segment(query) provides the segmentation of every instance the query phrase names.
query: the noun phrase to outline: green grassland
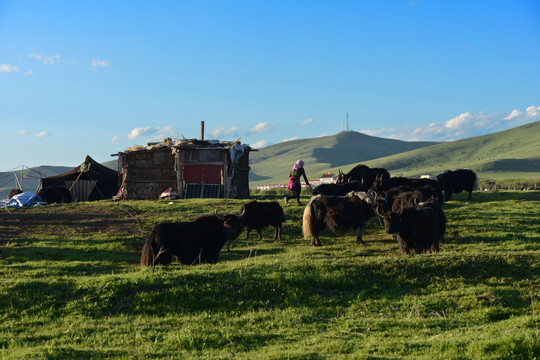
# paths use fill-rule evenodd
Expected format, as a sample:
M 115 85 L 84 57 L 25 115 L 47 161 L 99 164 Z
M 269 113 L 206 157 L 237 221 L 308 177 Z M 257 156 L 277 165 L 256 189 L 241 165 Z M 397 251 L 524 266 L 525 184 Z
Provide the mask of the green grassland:
M 322 247 L 311 247 L 301 234 L 303 206 L 283 205 L 286 216 L 282 240 L 272 240 L 273 229 L 265 229 L 263 241 L 259 243 L 254 232 L 247 241 L 244 234 L 223 250 L 218 264 L 190 266 L 175 265 L 141 269 L 138 264 L 142 245 L 153 224 L 160 221 L 189 220 L 200 214 L 212 212 L 218 205 L 222 212 L 237 212 L 245 201 L 216 199 L 200 200 L 102 202 L 53 205 L 31 209 L 0 211 L 1 254 L 0 259 L 0 359 L 418 359 L 540 359 L 540 215 L 540 192 L 493 192 L 475 192 L 473 202 L 467 202 L 463 192 L 444 205 L 448 223 L 446 238 L 438 254 L 400 255 L 397 245 L 374 218 L 368 224 L 365 236 L 367 246 L 355 244 L 354 236 L 335 236 L 327 232 L 321 235 Z
M 400 175 L 413 177 L 428 174 L 434 176 L 445 170 L 454 170 L 460 168 L 471 168 L 482 178 L 502 179 L 503 178 L 540 179 L 540 121 L 507 130 L 483 136 L 436 144 L 432 143 L 410 143 L 414 148 L 408 150 L 403 148 L 403 142 L 373 137 L 362 134 L 344 132 L 330 137 L 292 141 L 264 148 L 251 154 L 250 186 L 254 187 L 266 183 L 286 183 L 290 168 L 296 159 L 303 158 L 306 162 L 306 172 L 310 178 L 316 179 L 323 173 L 336 173 L 340 170 L 347 172 L 359 163 L 363 163 L 371 167 L 382 167 L 388 169 L 392 176 Z
M 445 169 L 468 168 L 472 169 L 478 173 L 480 177 L 500 178 L 505 177 L 516 177 L 527 178 L 533 176 L 540 177 L 540 144 L 538 140 L 540 132 L 540 121 L 509 130 L 488 135 L 434 145 L 430 147 L 399 154 L 366 162 L 367 166 L 375 166 L 383 163 L 388 170 L 395 173 L 401 173 L 407 176 L 424 173 L 429 174 L 437 174 Z

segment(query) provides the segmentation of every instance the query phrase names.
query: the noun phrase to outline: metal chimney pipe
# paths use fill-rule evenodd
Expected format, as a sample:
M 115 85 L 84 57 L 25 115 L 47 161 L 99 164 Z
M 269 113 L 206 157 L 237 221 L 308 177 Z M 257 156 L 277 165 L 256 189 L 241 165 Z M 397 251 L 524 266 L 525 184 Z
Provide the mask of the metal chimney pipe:
M 201 128 L 200 133 L 201 131 L 200 140 L 203 141 L 204 139 L 204 121 L 201 121 Z

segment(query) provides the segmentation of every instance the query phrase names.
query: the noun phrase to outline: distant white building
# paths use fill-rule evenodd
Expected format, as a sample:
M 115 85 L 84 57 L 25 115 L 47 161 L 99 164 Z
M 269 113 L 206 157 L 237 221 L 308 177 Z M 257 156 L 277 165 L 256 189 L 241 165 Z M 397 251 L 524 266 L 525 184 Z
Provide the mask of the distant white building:
M 267 190 L 279 188 L 286 188 L 287 186 L 287 184 L 263 184 L 261 185 L 257 185 L 257 189 L 260 190 Z
M 330 173 L 325 173 L 327 174 L 323 174 L 320 178 L 319 181 L 321 184 L 326 183 L 335 183 L 337 178 L 338 177 L 334 174 Z

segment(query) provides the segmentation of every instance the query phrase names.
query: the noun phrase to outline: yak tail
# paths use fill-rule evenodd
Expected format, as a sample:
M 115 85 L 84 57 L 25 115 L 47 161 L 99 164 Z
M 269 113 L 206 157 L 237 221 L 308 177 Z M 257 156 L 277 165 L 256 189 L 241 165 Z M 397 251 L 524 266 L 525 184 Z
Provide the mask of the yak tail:
M 477 174 L 475 173 L 474 172 L 475 177 L 475 181 L 474 185 L 473 190 L 479 190 L 479 178 Z
M 306 207 L 304 210 L 303 217 L 303 226 L 302 230 L 304 238 L 304 239 L 308 239 L 309 237 L 313 236 L 313 232 L 312 228 L 314 213 L 313 215 L 313 210 L 310 202 Z
M 172 259 L 171 255 L 167 253 L 168 251 L 163 247 L 162 234 L 163 229 L 161 228 L 160 224 L 158 224 L 153 227 L 151 234 L 148 237 L 143 246 L 141 255 L 140 266 L 143 267 L 153 266 L 156 264 L 163 264 L 165 265 L 170 263 Z
M 142 267 L 153 266 L 154 264 L 154 254 L 152 244 L 154 236 L 154 231 L 152 231 L 152 232 L 145 242 L 143 247 L 142 249 L 142 253 L 140 262 L 140 266 Z

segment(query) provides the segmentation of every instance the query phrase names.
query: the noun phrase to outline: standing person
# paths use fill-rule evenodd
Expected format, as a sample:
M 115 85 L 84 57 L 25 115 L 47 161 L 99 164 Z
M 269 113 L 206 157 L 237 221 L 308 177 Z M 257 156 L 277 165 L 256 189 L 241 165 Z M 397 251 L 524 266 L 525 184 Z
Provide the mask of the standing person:
M 303 169 L 304 161 L 302 160 L 297 160 L 291 170 L 289 177 L 289 182 L 287 188 L 290 192 L 290 195 L 285 197 L 285 203 L 288 203 L 288 200 L 291 199 L 296 198 L 298 204 L 301 204 L 300 201 L 301 186 L 300 177 L 303 176 L 307 186 L 310 186 L 309 182 L 306 175 L 304 168 Z

